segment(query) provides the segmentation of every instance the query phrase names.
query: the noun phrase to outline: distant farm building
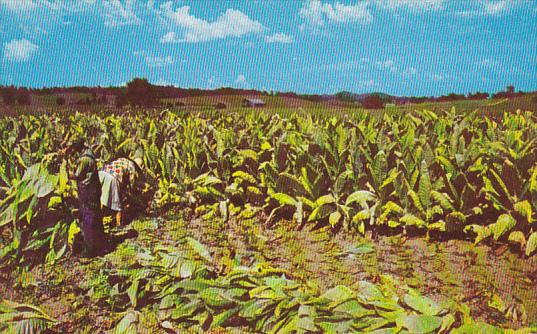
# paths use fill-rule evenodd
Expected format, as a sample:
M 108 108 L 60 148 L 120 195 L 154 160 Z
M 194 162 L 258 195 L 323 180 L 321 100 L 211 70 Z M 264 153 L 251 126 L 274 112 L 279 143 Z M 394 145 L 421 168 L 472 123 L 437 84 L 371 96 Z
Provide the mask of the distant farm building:
M 259 99 L 249 98 L 247 98 L 242 101 L 242 106 L 245 107 L 265 107 L 266 105 L 266 104 L 263 100 Z

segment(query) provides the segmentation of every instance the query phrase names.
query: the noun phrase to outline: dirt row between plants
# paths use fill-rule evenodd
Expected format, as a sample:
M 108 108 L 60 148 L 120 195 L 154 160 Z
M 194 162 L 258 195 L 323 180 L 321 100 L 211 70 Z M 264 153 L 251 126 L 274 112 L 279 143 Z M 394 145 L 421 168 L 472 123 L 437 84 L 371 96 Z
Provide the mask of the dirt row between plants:
M 354 236 L 341 233 L 334 235 L 327 229 L 311 230 L 307 229 L 300 230 L 282 221 L 269 229 L 257 220 L 245 221 L 230 221 L 215 228 L 215 223 L 196 219 L 186 226 L 187 232 L 209 244 L 217 256 L 224 257 L 233 254 L 240 256 L 245 264 L 258 260 L 265 261 L 276 267 L 285 269 L 293 276 L 302 278 L 318 286 L 323 290 L 342 284 L 352 287 L 359 280 L 377 281 L 381 275 L 389 274 L 405 284 L 438 301 L 449 299 L 469 305 L 473 317 L 491 323 L 516 328 L 528 323 L 533 324 L 537 322 L 537 257 L 527 258 L 507 249 L 499 252 L 486 245 L 476 245 L 464 240 L 434 241 L 421 237 L 409 238 L 402 236 L 379 236 L 375 238 Z
M 185 236 L 192 236 L 208 246 L 212 253 L 217 267 L 224 272 L 229 269 L 230 262 L 237 257 L 245 266 L 259 261 L 287 270 L 290 276 L 302 279 L 323 290 L 342 284 L 352 287 L 360 280 L 377 281 L 381 275 L 388 274 L 439 302 L 449 298 L 469 305 L 475 318 L 492 323 L 514 327 L 537 322 L 537 262 L 535 258 L 525 259 L 508 251 L 498 255 L 487 246 L 475 246 L 469 242 L 457 240 L 438 242 L 417 238 L 379 236 L 375 239 L 341 234 L 332 235 L 328 229 L 298 229 L 283 221 L 268 228 L 256 218 L 224 222 L 219 220 L 183 219 L 184 213 L 173 217 L 139 220 L 124 228 L 120 234 L 125 234 L 127 230 L 137 231 L 109 254 L 93 259 L 65 258 L 52 267 L 39 266 L 22 275 L 1 271 L 0 297 L 39 305 L 61 322 L 55 329 L 61 332 L 102 332 L 110 329 L 114 322 L 108 313 L 105 305 L 96 304 L 89 299 L 82 287 L 93 273 L 104 267 L 128 267 L 129 259 L 123 248 L 131 244 L 150 248 L 159 245 L 179 245 Z M 495 308 L 503 306 L 513 309 L 517 314 L 516 319 L 506 316 Z

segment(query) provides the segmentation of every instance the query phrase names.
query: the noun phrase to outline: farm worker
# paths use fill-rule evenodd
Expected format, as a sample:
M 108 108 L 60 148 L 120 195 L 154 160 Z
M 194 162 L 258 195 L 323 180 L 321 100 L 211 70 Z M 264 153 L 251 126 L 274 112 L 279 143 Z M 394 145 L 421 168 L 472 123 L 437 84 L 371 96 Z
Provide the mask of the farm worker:
M 103 206 L 115 212 L 116 226 L 121 226 L 125 209 L 129 206 L 128 201 L 134 198 L 132 192 L 135 187 L 135 183 L 138 179 L 141 173 L 142 160 L 138 158 L 134 160 L 126 158 L 119 158 L 104 165 L 99 173 L 99 177 L 102 187 L 100 202 Z
M 63 154 L 78 153 L 77 170 L 68 177 L 77 181 L 79 208 L 80 226 L 86 247 L 86 254 L 89 256 L 95 256 L 104 246 L 105 238 L 102 221 L 101 209 L 100 204 L 101 190 L 95 156 L 91 148 L 86 146 L 83 139 L 76 139 L 61 153 Z

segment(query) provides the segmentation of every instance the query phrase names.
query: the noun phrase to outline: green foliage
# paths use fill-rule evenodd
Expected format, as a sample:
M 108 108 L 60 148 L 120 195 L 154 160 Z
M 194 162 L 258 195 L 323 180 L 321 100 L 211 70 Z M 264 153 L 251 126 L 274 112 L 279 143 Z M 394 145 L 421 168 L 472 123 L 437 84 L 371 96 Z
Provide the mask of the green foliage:
M 457 328 L 488 328 L 496 330 L 493 326 L 474 324 L 458 306 L 442 306 L 407 287 L 397 284 L 385 276 L 379 284 L 373 284 L 366 281 L 357 281 L 355 289 L 340 285 L 321 293 L 303 281 L 293 279 L 289 273 L 261 264 L 246 267 L 234 265 L 227 274 L 217 274 L 210 264 L 196 260 L 192 254 L 172 247 L 157 247 L 153 250 L 141 249 L 136 257 L 139 270 L 124 270 L 108 274 L 119 278 L 119 295 L 127 294 L 131 306 L 122 312 L 123 317 L 117 322 L 113 333 L 134 333 L 158 326 L 171 330 L 206 330 L 222 327 L 232 328 L 236 326 L 256 332 L 271 333 L 289 332 L 308 333 L 324 331 L 329 333 L 346 332 L 363 332 L 384 333 L 399 332 L 403 329 L 411 333 L 456 332 Z M 190 247 L 195 239 L 188 239 L 185 246 Z M 205 247 L 196 240 L 196 248 Z M 100 299 L 111 300 L 104 294 Z M 466 320 L 455 323 L 456 318 Z M 183 270 L 185 266 L 192 269 Z
M 387 113 L 346 115 L 299 112 L 293 114 L 244 111 L 227 112 L 126 110 L 123 115 L 95 114 L 51 114 L 41 117 L 22 115 L 16 118 L 1 118 L 0 151 L 0 236 L 3 246 L 0 256 L 3 263 L 22 264 L 31 259 L 53 263 L 63 255 L 76 230 L 74 210 L 77 194 L 66 176 L 74 167 L 74 156 L 60 162 L 54 153 L 69 138 L 84 135 L 103 163 L 120 155 L 142 158 L 146 181 L 138 186 L 140 199 L 151 203 L 151 210 L 161 212 L 173 206 L 196 208 L 195 212 L 225 223 L 234 216 L 271 222 L 283 219 L 300 225 L 313 224 L 363 233 L 380 228 L 398 229 L 406 227 L 442 233 L 466 233 L 476 241 L 517 243 L 528 256 L 537 251 L 537 173 L 536 122 L 531 112 L 507 113 L 496 119 L 472 113 L 458 114 L 453 110 L 433 112 L 425 110 L 404 114 Z M 358 282 L 352 288 L 341 286 L 322 292 L 284 271 L 260 265 L 232 268 L 225 275 L 213 269 L 213 259 L 207 248 L 194 239 L 186 239 L 182 249 L 158 246 L 129 253 L 130 268 L 102 269 L 84 284 L 89 298 L 108 304 L 112 312 L 122 314 L 116 325 L 116 332 L 137 332 L 148 325 L 171 329 L 245 326 L 256 332 L 461 332 L 495 331 L 493 327 L 472 321 L 460 307 L 439 305 L 405 287 L 397 289 L 387 279 L 377 284 Z M 349 248 L 346 253 L 359 254 L 373 252 L 374 248 L 364 245 Z
M 66 177 L 61 171 L 58 175 L 50 174 L 45 164 L 35 164 L 28 167 L 21 178 L 12 180 L 13 184 L 6 192 L 6 197 L 0 203 L 0 227 L 10 227 L 10 239 L 1 250 L 2 260 L 6 262 L 21 263 L 25 261 L 24 255 L 31 252 L 46 252 L 46 259 L 48 263 L 52 263 L 63 256 L 67 248 L 69 236 L 69 226 L 66 221 L 72 220 L 71 210 L 63 200 L 63 196 L 68 192 L 68 187 Z
M 77 113 L 66 116 L 52 113 L 46 117 L 23 116 L 1 119 L 0 157 L 5 163 L 0 166 L 0 228 L 10 228 L 11 232 L 0 255 L 19 258 L 26 239 L 30 239 L 31 249 L 41 249 L 53 239 L 56 246 L 49 247 L 51 261 L 61 253 L 63 240 L 73 221 L 72 209 L 76 202 L 72 185 L 66 180 L 66 171 L 74 168 L 72 159 L 61 164 L 53 154 L 68 138 L 84 135 L 102 161 L 107 161 L 119 155 L 142 158 L 146 182 L 137 186 L 141 191 L 139 202 L 150 202 L 152 210 L 163 210 L 173 206 L 190 206 L 207 218 L 220 217 L 225 221 L 248 207 L 269 222 L 287 219 L 300 226 L 309 223 L 364 232 L 382 227 L 399 229 L 405 226 L 442 233 L 467 234 L 477 242 L 506 242 L 514 231 L 513 238 L 529 253 L 521 236 L 527 241 L 536 229 L 537 195 L 537 124 L 531 112 L 507 113 L 496 119 L 474 113 L 459 114 L 454 110 L 433 112 L 425 110 L 405 114 L 389 113 L 375 114 L 359 113 L 346 115 L 299 112 L 294 114 L 244 111 L 183 111 L 179 113 L 138 110 L 120 115 L 85 115 Z M 44 223 L 47 211 L 45 202 L 63 218 L 57 228 Z M 47 233 L 36 233 L 40 242 L 31 240 L 37 230 Z
M 528 255 L 528 256 L 534 253 L 537 249 L 537 232 L 533 232 L 529 237 L 527 242 L 526 251 L 526 255 Z
M 53 325 L 56 321 L 39 308 L 35 306 L 27 304 L 21 304 L 5 300 L 0 303 L 0 332 L 12 334 L 34 334 L 43 333 Z

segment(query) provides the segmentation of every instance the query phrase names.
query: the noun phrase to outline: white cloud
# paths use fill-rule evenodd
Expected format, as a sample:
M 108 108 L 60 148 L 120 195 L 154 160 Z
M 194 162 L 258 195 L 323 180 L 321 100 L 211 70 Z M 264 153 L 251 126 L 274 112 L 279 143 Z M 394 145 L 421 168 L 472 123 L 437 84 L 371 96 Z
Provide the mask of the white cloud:
M 37 7 L 36 3 L 32 0 L 0 0 L 0 5 L 1 5 L 5 6 L 8 10 L 15 11 L 22 11 L 34 9 L 36 7 Z
M 499 62 L 488 58 L 480 61 L 476 62 L 477 65 L 483 68 L 490 68 L 488 69 L 496 68 L 498 65 L 499 67 Z
M 268 43 L 293 43 L 294 41 L 293 36 L 282 33 L 275 33 L 275 34 L 268 36 L 265 37 L 265 41 Z
M 373 80 L 374 79 L 371 79 L 367 80 L 363 80 L 359 81 L 358 86 L 360 88 L 370 88 L 378 86 L 378 83 Z
M 300 8 L 299 15 L 305 22 L 299 27 L 303 30 L 309 28 L 314 30 L 325 25 L 326 22 L 345 23 L 354 23 L 367 24 L 373 21 L 373 17 L 368 8 L 369 3 L 366 1 L 360 2 L 353 5 L 347 5 L 337 2 L 333 5 L 329 3 L 323 3 L 319 0 L 309 0 Z
M 71 21 L 67 20 L 69 15 L 75 14 L 84 11 L 94 9 L 95 0 L 81 0 L 77 1 L 67 0 L 0 0 L 0 9 L 5 8 L 10 11 L 10 17 L 9 24 L 17 28 L 24 34 L 35 38 L 38 35 L 47 34 L 56 28 L 60 27 Z M 101 15 L 101 11 L 94 10 L 94 13 Z
M 162 57 L 154 56 L 146 56 L 145 59 L 148 66 L 153 67 L 161 67 L 169 65 L 172 65 L 174 62 L 171 56 Z
M 190 6 L 184 6 L 174 9 L 172 1 L 161 5 L 161 15 L 173 25 L 178 28 L 181 32 L 171 31 L 164 35 L 160 41 L 164 43 L 183 42 L 203 42 L 230 37 L 241 37 L 248 34 L 255 33 L 261 33 L 265 29 L 263 25 L 257 21 L 251 19 L 245 14 L 238 10 L 232 9 L 227 10 L 214 21 L 210 22 L 196 17 L 190 14 Z
M 496 15 L 501 13 L 506 10 L 512 5 L 512 1 L 504 0 L 500 0 L 502 1 L 487 1 L 483 2 L 483 10 L 485 14 L 492 15 Z
M 127 25 L 140 24 L 141 22 L 140 18 L 135 14 L 133 6 L 135 4 L 135 0 L 125 0 L 123 3 L 119 0 L 107 0 L 102 3 L 103 7 L 104 21 L 105 26 L 112 27 L 123 26 Z
M 149 54 L 144 51 L 135 51 L 132 53 L 136 56 L 142 56 L 146 63 L 149 67 L 162 67 L 170 65 L 172 65 L 175 63 L 172 57 L 170 56 L 155 56 L 151 54 Z
M 343 71 L 353 71 L 351 72 L 366 70 L 370 59 L 363 56 L 362 58 L 354 60 L 348 60 L 334 63 L 330 64 L 324 64 L 320 66 L 309 66 L 302 69 L 308 71 L 318 71 L 316 70 L 325 71 L 329 71 L 333 72 L 334 71 L 338 72 Z
M 374 64 L 378 67 L 377 68 L 384 70 L 385 69 L 395 69 L 395 64 L 393 60 L 389 59 L 389 60 L 382 61 L 378 61 Z
M 235 81 L 235 83 L 242 84 L 246 83 L 246 78 L 243 74 L 239 74 Z
M 160 40 L 161 43 L 171 43 L 178 42 L 180 38 L 179 38 L 175 32 L 171 31 L 161 37 Z
M 374 3 L 381 8 L 391 10 L 405 9 L 409 9 L 415 11 L 431 11 L 438 10 L 442 9 L 445 2 L 445 0 L 374 0 Z
M 323 16 L 323 7 L 322 3 L 318 0 L 310 0 L 306 2 L 302 6 L 299 11 L 299 15 L 304 19 L 305 23 L 300 28 L 304 28 L 308 25 L 315 26 L 323 26 L 325 22 Z
M 206 87 L 208 89 L 212 89 L 223 86 L 222 85 L 221 80 L 219 77 L 215 76 L 211 76 L 207 78 L 207 82 Z
M 419 72 L 418 71 L 415 67 L 411 66 L 407 66 L 409 67 L 399 65 L 393 60 L 391 59 L 387 59 L 389 60 L 379 61 L 375 62 L 374 65 L 377 69 L 385 71 L 389 71 L 394 74 L 399 75 L 406 77 L 410 77 L 415 75 Z
M 75 12 L 83 10 L 95 4 L 97 0 L 81 0 L 77 1 L 63 0 L 0 0 L 0 7 L 1 5 L 5 6 L 8 10 L 21 13 L 29 11 L 34 9 L 38 9 L 42 10 L 46 9 L 57 12 L 60 11 L 71 12 Z M 42 16 L 45 13 L 41 13 Z M 106 0 L 111 1 L 113 0 Z
M 154 82 L 153 85 L 160 86 L 173 86 L 175 85 L 167 80 L 160 78 L 160 79 Z
M 443 80 L 444 78 L 444 76 L 440 74 L 434 74 L 429 76 L 432 81 L 438 82 Z
M 416 68 L 414 67 L 410 67 L 406 69 L 401 73 L 405 76 L 413 76 L 417 74 L 418 72 Z
M 502 14 L 516 7 L 523 2 L 519 0 L 480 0 L 476 5 L 475 9 L 468 10 L 462 11 L 457 12 L 457 16 L 458 15 L 466 17 L 479 16 L 497 16 Z
M 340 23 L 360 23 L 365 24 L 371 22 L 373 18 L 367 7 L 369 3 L 365 2 L 361 2 L 354 5 L 346 5 L 336 2 L 333 6 L 327 3 L 323 5 L 323 10 L 326 14 L 328 20 Z
M 19 62 L 23 62 L 28 61 L 33 54 L 38 50 L 39 46 L 33 43 L 26 39 L 22 39 L 18 40 L 13 40 L 10 42 L 4 44 L 4 57 L 9 61 Z

